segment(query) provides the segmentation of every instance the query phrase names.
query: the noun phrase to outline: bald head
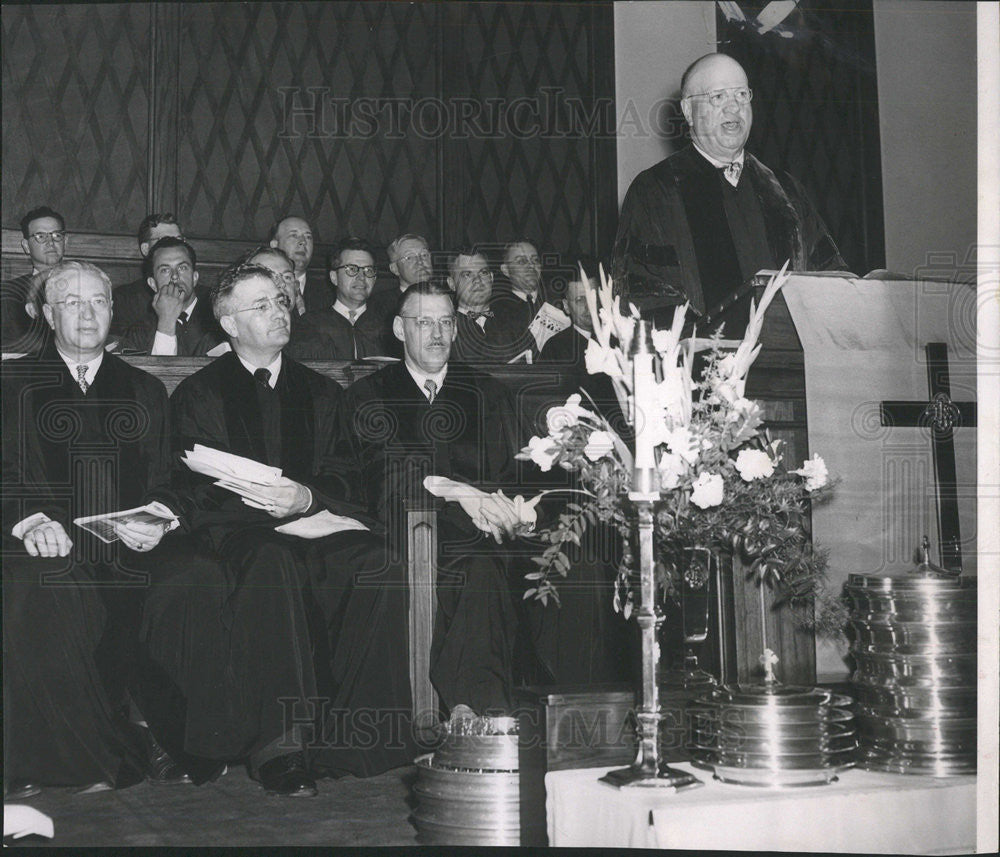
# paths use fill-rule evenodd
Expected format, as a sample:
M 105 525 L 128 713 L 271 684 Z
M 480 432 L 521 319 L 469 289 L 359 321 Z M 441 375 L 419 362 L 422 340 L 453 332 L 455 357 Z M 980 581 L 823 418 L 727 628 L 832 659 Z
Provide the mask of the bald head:
M 723 54 L 714 53 L 703 56 L 690 65 L 682 77 L 682 111 L 691 129 L 692 140 L 703 152 L 720 161 L 731 161 L 744 149 L 752 124 L 752 110 L 750 104 L 750 91 L 745 71 L 737 61 Z

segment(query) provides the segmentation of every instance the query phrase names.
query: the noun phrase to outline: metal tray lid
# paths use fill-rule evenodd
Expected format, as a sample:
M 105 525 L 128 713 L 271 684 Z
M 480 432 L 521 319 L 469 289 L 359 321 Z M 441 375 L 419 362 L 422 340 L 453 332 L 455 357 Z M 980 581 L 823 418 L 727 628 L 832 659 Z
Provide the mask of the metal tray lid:
M 775 681 L 755 684 L 738 684 L 721 686 L 708 695 L 707 700 L 715 704 L 773 708 L 796 707 L 816 708 L 820 706 L 829 704 L 833 695 L 830 691 L 814 687 L 785 685 Z
M 975 590 L 977 586 L 977 576 L 944 576 L 933 573 L 918 574 L 912 567 L 884 573 L 865 574 L 853 573 L 849 575 L 847 585 L 848 589 L 887 591 L 910 591 L 933 592 L 959 590 Z

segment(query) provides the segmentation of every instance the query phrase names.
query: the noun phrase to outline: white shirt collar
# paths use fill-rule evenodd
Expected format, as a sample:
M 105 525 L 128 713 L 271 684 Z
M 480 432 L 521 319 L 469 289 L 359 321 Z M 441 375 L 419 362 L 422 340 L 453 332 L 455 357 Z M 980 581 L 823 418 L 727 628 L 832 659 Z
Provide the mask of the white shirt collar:
M 184 308 L 183 312 L 186 313 L 187 319 L 190 319 L 198 302 L 198 298 L 196 294 L 194 294 L 192 302 L 188 306 Z
M 86 380 L 88 385 L 92 384 L 99 368 L 103 360 L 104 355 L 103 351 L 91 360 L 85 363 L 70 357 L 57 348 L 57 352 L 66 365 L 71 375 L 75 381 L 78 381 L 77 366 L 82 365 L 87 365 Z
M 447 362 L 437 373 L 431 374 L 427 374 L 413 366 L 408 362 L 403 362 L 417 386 L 426 397 L 427 393 L 424 383 L 428 380 L 433 380 L 436 385 L 436 393 L 440 392 L 443 386 L 448 367 Z
M 745 150 L 741 150 L 739 154 L 731 161 L 721 161 L 709 155 L 695 143 L 692 141 L 694 146 L 699 153 L 704 158 L 717 168 L 725 168 L 731 163 L 737 163 L 742 168 L 744 164 Z
M 359 309 L 353 309 L 344 304 L 338 297 L 332 308 L 349 321 L 351 320 L 350 312 L 355 312 L 354 322 L 366 311 L 366 305 L 362 305 Z
M 573 327 L 580 335 L 589 340 L 592 336 L 591 331 L 586 330 L 574 324 Z
M 265 367 L 255 367 L 238 354 L 237 356 L 242 364 L 252 376 L 259 368 L 266 368 L 270 373 L 269 386 L 274 390 L 278 378 L 282 363 L 282 355 L 280 351 L 276 358 L 272 363 Z

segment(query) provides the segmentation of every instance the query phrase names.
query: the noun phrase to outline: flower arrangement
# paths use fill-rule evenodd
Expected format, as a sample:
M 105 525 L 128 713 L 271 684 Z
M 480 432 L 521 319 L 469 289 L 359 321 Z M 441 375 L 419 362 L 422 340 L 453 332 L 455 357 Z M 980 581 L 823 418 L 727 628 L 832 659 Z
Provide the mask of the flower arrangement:
M 683 569 L 676 563 L 686 547 L 706 547 L 720 553 L 731 551 L 746 559 L 757 582 L 777 588 L 780 600 L 811 609 L 796 610 L 796 621 L 835 636 L 846 620 L 845 606 L 825 588 L 826 555 L 813 547 L 807 531 L 809 504 L 822 498 L 830 489 L 826 467 L 818 454 L 791 470 L 783 460 L 780 441 L 772 441 L 764 426 L 760 406 L 745 397 L 746 375 L 761 349 L 758 340 L 765 311 L 788 278 L 786 267 L 768 283 L 758 307 L 752 303 L 745 338 L 731 349 L 718 332 L 709 340 L 680 339 L 687 306 L 677 307 L 670 329 L 652 331 L 652 372 L 633 373 L 631 350 L 639 318 L 634 305 L 626 316 L 602 269 L 600 291 L 588 294 L 595 332 L 586 352 L 587 372 L 608 374 L 622 410 L 636 434 L 636 458 L 604 416 L 578 393 L 548 412 L 546 437 L 533 437 L 518 457 L 534 461 L 544 472 L 558 466 L 576 475 L 578 486 L 556 522 L 535 534 L 547 547 L 533 560 L 538 567 L 527 575 L 531 585 L 524 597 L 559 601 L 555 581 L 569 573 L 570 563 L 564 548 L 599 521 L 620 531 L 625 546 L 615 588 L 615 608 L 627 616 L 633 611 L 634 579 L 628 497 L 636 467 L 653 467 L 659 493 L 654 506 L 657 582 L 668 595 L 676 593 Z M 695 354 L 704 350 L 703 371 L 695 378 Z

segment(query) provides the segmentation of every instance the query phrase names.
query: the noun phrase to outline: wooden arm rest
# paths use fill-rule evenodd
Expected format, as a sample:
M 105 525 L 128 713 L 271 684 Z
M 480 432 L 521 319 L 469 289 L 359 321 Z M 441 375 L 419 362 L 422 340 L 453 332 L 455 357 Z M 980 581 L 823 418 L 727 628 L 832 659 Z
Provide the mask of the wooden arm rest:
M 409 589 L 409 657 L 414 722 L 417 727 L 434 725 L 438 718 L 439 697 L 430 682 L 430 653 L 436 607 L 437 545 L 437 509 L 443 506 L 443 502 L 407 504 L 407 577 Z

